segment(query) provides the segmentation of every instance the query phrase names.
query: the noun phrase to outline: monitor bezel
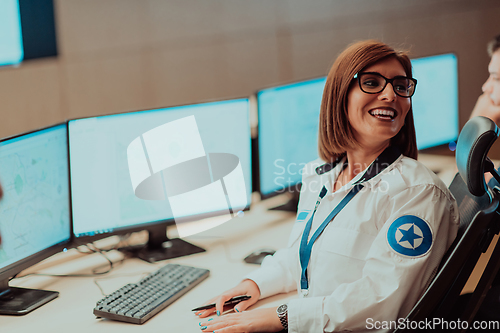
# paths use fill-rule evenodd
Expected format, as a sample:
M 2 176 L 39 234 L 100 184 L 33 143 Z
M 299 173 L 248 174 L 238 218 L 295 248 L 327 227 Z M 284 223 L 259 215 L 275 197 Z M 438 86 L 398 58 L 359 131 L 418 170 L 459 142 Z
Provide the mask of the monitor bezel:
M 248 183 L 250 187 L 250 196 L 248 205 L 241 209 L 243 211 L 248 211 L 252 205 L 253 181 L 253 173 L 252 164 L 253 159 L 251 137 L 251 121 L 250 100 L 249 95 L 245 97 L 239 97 L 223 99 L 214 99 L 206 100 L 194 103 L 179 104 L 162 107 L 157 107 L 148 109 L 134 110 L 86 117 L 74 118 L 68 120 L 68 144 L 70 169 L 69 176 L 71 180 L 71 157 L 70 140 L 71 134 L 69 128 L 72 121 L 82 120 L 103 117 L 115 116 L 134 113 L 156 111 L 163 111 L 167 109 L 188 106 L 192 106 L 211 103 L 236 101 L 239 100 L 246 100 L 248 104 L 248 114 L 249 136 L 248 141 L 250 156 L 250 179 Z M 167 228 L 176 226 L 174 218 L 160 220 L 147 222 L 113 229 L 108 232 L 99 232 L 92 235 L 76 235 L 72 227 L 73 247 L 76 247 L 115 235 L 122 236 L 136 232 L 153 230 L 163 226 Z M 212 212 L 208 213 L 204 213 L 181 218 L 186 223 L 196 220 L 218 216 L 220 212 Z M 73 214 L 72 219 L 73 222 Z
M 9 280 L 13 278 L 22 271 L 40 262 L 65 249 L 69 249 L 73 241 L 72 209 L 71 188 L 71 180 L 69 174 L 69 147 L 68 143 L 66 147 L 67 153 L 68 185 L 69 196 L 68 194 L 69 214 L 69 219 L 70 223 L 69 230 L 68 239 L 48 247 L 24 258 L 3 268 L 0 268 L 0 281 Z M 63 125 L 66 127 L 66 139 L 69 140 L 68 122 L 63 122 L 49 126 L 36 129 L 0 139 L 0 143 L 6 141 L 45 130 L 54 128 Z

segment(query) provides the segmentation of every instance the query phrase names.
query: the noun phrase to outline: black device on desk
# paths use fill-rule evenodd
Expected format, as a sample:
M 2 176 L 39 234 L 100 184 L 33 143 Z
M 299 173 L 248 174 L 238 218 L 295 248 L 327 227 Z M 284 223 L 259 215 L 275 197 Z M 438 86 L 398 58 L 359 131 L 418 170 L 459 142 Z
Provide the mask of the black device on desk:
M 245 263 L 254 264 L 260 265 L 265 257 L 269 255 L 273 255 L 276 251 L 271 249 L 260 249 L 253 252 L 244 258 Z
M 0 141 L 0 179 L 4 192 L 4 197 L 0 204 L 0 232 L 1 236 L 0 253 L 0 314 L 22 315 L 27 313 L 57 297 L 59 292 L 52 291 L 10 287 L 9 280 L 21 271 L 60 251 L 70 244 L 71 231 L 68 154 L 67 141 L 67 124 L 61 124 L 56 126 L 9 138 Z
M 180 231 L 189 229 L 190 223 L 208 217 L 214 219 L 231 218 L 249 207 L 251 195 L 251 143 L 248 99 L 231 100 L 182 106 L 71 120 L 69 124 L 70 160 L 72 197 L 73 229 L 77 243 L 84 243 L 115 234 L 123 234 L 144 230 L 149 231 L 149 240 L 145 246 L 120 249 L 147 261 L 152 262 L 205 251 L 179 238 L 169 239 L 166 234 L 166 228 L 176 226 L 181 238 L 186 236 Z M 235 186 L 226 176 L 233 177 L 237 173 L 245 179 Z M 190 233 L 203 231 L 203 225 L 197 223 Z M 187 121 L 195 125 L 184 130 L 183 124 Z M 192 187 L 179 192 L 178 187 Z M 190 179 L 181 178 L 188 175 Z
M 180 265 L 168 264 L 145 277 L 135 284 L 128 284 L 112 293 L 98 302 L 94 310 L 94 314 L 99 318 L 105 318 L 137 324 L 142 324 L 208 277 L 209 271 L 205 269 L 198 268 Z

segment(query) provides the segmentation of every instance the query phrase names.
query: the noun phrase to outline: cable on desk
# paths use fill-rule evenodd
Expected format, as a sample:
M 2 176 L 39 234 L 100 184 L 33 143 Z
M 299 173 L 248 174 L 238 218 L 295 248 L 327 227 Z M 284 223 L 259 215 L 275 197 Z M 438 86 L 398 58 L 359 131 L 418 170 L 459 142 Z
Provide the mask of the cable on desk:
M 60 277 L 92 277 L 100 275 L 104 275 L 109 273 L 115 268 L 115 264 L 122 263 L 126 259 L 122 259 L 116 262 L 114 262 L 106 256 L 106 254 L 98 248 L 94 247 L 94 249 L 90 248 L 87 244 L 83 245 L 88 248 L 90 252 L 88 254 L 94 253 L 98 253 L 104 257 L 109 263 L 109 266 L 107 270 L 100 272 L 96 271 L 100 268 L 98 267 L 94 268 L 91 274 L 59 274 L 33 273 L 29 273 L 25 275 L 19 276 L 15 275 L 8 280 L 10 281 L 17 278 L 22 278 L 33 275 L 39 276 Z
M 84 254 L 92 254 L 96 252 L 108 252 L 114 250 L 116 250 L 122 246 L 124 241 L 126 246 L 127 245 L 128 245 L 127 241 L 128 241 L 132 234 L 128 233 L 124 235 L 119 235 L 119 241 L 115 244 L 109 248 L 100 248 L 95 245 L 95 242 L 77 244 L 76 250 L 81 253 Z M 84 251 L 80 249 L 80 246 L 84 246 L 88 248 L 91 252 Z M 92 246 L 92 250 L 90 247 L 88 246 Z

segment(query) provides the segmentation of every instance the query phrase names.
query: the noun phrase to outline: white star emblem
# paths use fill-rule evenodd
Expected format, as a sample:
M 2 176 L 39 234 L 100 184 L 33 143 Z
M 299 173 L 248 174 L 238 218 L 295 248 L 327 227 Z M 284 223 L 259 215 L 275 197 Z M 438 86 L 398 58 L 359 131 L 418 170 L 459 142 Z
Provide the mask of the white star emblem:
M 424 238 L 422 230 L 416 225 L 412 223 L 406 223 L 397 228 L 395 236 L 397 243 L 401 246 L 408 249 L 415 249 L 419 247 L 422 243 Z

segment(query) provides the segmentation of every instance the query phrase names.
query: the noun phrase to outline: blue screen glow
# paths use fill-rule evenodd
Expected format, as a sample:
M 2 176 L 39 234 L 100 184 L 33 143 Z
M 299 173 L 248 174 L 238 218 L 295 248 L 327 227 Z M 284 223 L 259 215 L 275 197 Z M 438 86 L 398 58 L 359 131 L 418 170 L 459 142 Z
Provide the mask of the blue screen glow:
M 0 231 L 2 238 L 2 243 L 0 247 L 0 269 L 54 245 L 68 240 L 71 234 L 70 225 L 69 176 L 67 137 L 67 130 L 66 125 L 60 125 L 55 127 L 0 142 L 0 179 L 4 192 L 4 197 L 0 204 Z
M 452 141 L 456 140 L 458 136 L 458 84 L 457 59 L 454 54 L 444 54 L 441 55 L 412 59 L 413 77 L 417 79 L 417 85 L 415 93 L 412 99 L 412 104 L 417 140 L 417 146 L 419 150 L 445 144 L 447 145 Z
M 139 141 L 140 152 L 144 146 L 153 170 L 153 159 L 163 160 L 164 153 L 157 154 L 148 144 L 146 132 L 194 115 L 205 153 L 228 153 L 239 157 L 244 178 L 246 195 L 242 207 L 250 205 L 251 189 L 251 147 L 248 98 L 236 100 L 199 104 L 75 120 L 69 121 L 73 215 L 74 232 L 76 236 L 87 236 L 174 218 L 172 197 L 164 200 L 145 200 L 136 196 L 128 162 L 128 150 L 139 136 L 143 142 Z M 210 209 L 218 205 L 210 205 L 215 199 L 208 195 L 195 203 L 187 201 L 183 211 L 192 212 L 192 216 L 219 211 Z M 177 156 L 193 152 L 176 145 L 168 144 L 169 152 Z M 183 137 L 182 133 L 177 133 L 177 129 L 172 128 L 163 132 L 176 132 L 178 137 Z M 190 135 L 183 143 L 190 140 L 197 135 Z M 163 171 L 151 171 L 157 175 Z M 149 172 L 146 164 L 144 172 Z M 189 217 L 188 213 L 180 217 Z M 140 156 L 133 161 L 140 161 Z
M 318 130 L 320 106 L 326 78 L 321 78 L 263 90 L 258 93 L 259 133 L 259 155 L 260 191 L 264 195 L 283 190 L 301 181 L 301 171 L 306 163 L 318 158 Z
M 23 58 L 23 48 L 20 16 L 18 0 L 2 0 L 0 3 L 0 66 L 5 65 L 13 65 L 21 62 Z

